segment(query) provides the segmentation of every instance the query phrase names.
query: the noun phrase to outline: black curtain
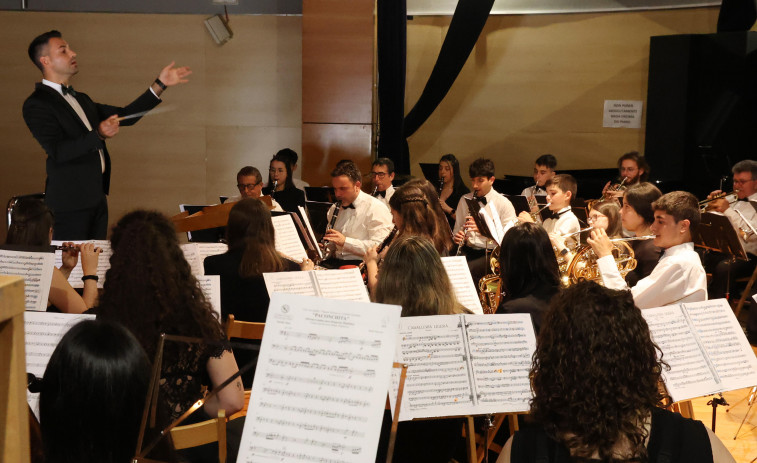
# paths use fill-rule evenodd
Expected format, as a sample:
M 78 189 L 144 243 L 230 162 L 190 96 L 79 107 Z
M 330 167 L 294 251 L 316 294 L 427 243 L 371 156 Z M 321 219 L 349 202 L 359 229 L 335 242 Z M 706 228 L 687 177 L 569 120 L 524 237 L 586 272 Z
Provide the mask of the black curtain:
M 409 173 L 410 167 L 405 140 L 403 133 L 406 64 L 406 0 L 377 0 L 377 51 L 378 73 L 379 126 L 378 149 L 378 156 L 392 159 L 397 173 Z
M 379 132 L 378 155 L 394 160 L 396 171 L 401 174 L 410 174 L 409 154 L 406 139 L 418 130 L 433 112 L 448 92 L 468 58 L 489 16 L 494 0 L 459 0 L 434 68 L 418 101 L 407 115 L 403 117 L 406 61 L 406 0 L 377 0 L 377 15 L 379 122 Z

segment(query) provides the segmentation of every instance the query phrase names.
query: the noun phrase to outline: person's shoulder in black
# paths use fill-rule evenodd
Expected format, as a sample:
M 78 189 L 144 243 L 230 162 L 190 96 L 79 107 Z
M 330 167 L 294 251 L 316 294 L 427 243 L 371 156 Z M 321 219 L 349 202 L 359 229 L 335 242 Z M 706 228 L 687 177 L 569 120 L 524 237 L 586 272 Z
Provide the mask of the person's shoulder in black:
M 538 289 L 531 294 L 521 297 L 502 301 L 497 309 L 496 313 L 499 314 L 525 313 L 530 314 L 534 325 L 535 331 L 538 334 L 544 314 L 548 311 L 550 302 L 553 296 L 558 293 L 560 287 L 546 287 Z
M 298 212 L 298 206 L 305 207 L 306 203 L 305 195 L 304 191 L 290 185 L 281 191 L 272 192 L 272 188 L 269 186 L 262 190 L 263 194 L 272 196 L 281 206 L 284 211 L 291 212 Z

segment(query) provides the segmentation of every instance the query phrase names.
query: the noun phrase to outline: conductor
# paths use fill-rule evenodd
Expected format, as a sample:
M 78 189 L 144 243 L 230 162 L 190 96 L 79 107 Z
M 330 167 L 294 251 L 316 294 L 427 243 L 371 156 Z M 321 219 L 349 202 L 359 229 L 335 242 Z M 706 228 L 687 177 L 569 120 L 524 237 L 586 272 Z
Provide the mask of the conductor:
M 23 116 L 28 128 L 47 154 L 46 167 L 45 201 L 55 215 L 54 240 L 106 239 L 108 215 L 106 196 L 109 192 L 111 164 L 105 140 L 118 134 L 120 125 L 132 125 L 140 119 L 135 117 L 120 121 L 118 116 L 129 116 L 151 110 L 161 102 L 160 96 L 167 87 L 187 82 L 186 78 L 191 72 L 188 67 L 175 67 L 173 62 L 161 70 L 158 77 L 142 95 L 125 107 L 117 107 L 93 102 L 86 94 L 74 90 L 70 85 L 70 80 L 78 71 L 77 55 L 62 38 L 61 33 L 53 30 L 36 37 L 28 47 L 29 57 L 42 73 L 42 82 L 36 84 L 35 90 L 23 104 Z

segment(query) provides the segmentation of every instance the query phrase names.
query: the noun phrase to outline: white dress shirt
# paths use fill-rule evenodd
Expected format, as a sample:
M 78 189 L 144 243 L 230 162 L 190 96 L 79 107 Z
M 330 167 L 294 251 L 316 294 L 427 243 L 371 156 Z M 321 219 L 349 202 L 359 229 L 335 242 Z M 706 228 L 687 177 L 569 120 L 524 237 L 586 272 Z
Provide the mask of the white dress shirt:
M 369 248 L 380 244 L 393 228 L 392 216 L 390 211 L 382 202 L 366 193 L 360 191 L 353 204 L 355 209 L 342 207 L 333 228 L 345 236 L 345 245 L 336 248 L 335 258 L 345 260 L 361 260 Z M 335 208 L 333 204 L 327 214 L 327 219 L 330 223 Z
M 510 221 L 516 219 L 515 209 L 510 201 L 492 188 L 485 196 L 487 203 L 483 208 L 487 210 L 493 220 L 499 219 L 504 229 Z M 473 193 L 469 193 L 462 196 L 455 211 L 456 222 L 453 231 L 453 235 L 457 233 L 463 226 L 469 213 L 468 205 L 465 199 L 472 199 Z M 468 246 L 477 249 L 486 249 L 489 240 L 478 232 L 469 232 L 466 237 Z M 495 248 L 499 243 L 488 245 L 489 250 Z
M 540 187 L 537 191 L 536 185 L 525 188 L 522 192 L 521 195 L 526 197 L 533 196 L 546 196 L 547 194 L 546 190 L 544 187 Z
M 757 203 L 757 192 L 747 197 L 748 201 L 738 201 L 725 210 L 724 214 L 731 222 L 737 232 L 741 229 L 750 234 L 751 229 L 744 219 L 754 228 L 757 229 L 757 212 L 751 203 Z M 757 255 L 757 234 L 752 233 L 745 240 L 739 235 L 746 252 Z M 736 211 L 742 213 L 740 215 Z
M 378 195 L 378 190 L 375 198 L 377 199 L 387 206 L 387 207 L 391 207 L 389 205 L 389 201 L 391 197 L 394 193 L 395 192 L 395 188 L 391 185 L 386 189 L 386 193 L 384 197 Z
M 695 251 L 693 242 L 689 242 L 670 247 L 664 251 L 662 257 L 650 275 L 638 281 L 631 290 L 636 306 L 642 309 L 651 308 L 686 302 L 698 302 L 707 300 L 707 282 L 706 275 L 699 256 Z M 596 260 L 605 286 L 609 288 L 621 290 L 629 288 L 621 276 L 612 256 L 606 256 Z
M 572 234 L 580 230 L 580 224 L 578 219 L 572 211 L 570 205 L 556 212 L 559 216 L 557 219 L 551 218 L 544 220 L 543 227 L 547 233 L 555 233 L 561 235 L 565 235 Z M 578 236 L 574 235 L 571 237 L 566 239 L 566 244 L 569 244 L 572 249 L 577 242 Z

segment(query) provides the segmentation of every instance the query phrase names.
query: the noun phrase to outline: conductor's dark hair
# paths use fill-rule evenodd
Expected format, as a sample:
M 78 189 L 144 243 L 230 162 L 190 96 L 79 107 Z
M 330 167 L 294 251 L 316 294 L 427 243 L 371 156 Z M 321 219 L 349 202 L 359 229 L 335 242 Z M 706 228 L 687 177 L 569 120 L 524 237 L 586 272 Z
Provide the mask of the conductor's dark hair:
M 375 160 L 372 164 L 372 166 L 385 166 L 387 169 L 387 173 L 390 174 L 394 173 L 395 168 L 394 163 L 391 159 L 384 157 L 380 157 Z
M 72 327 L 63 337 L 51 356 L 44 374 L 39 404 L 42 437 L 47 463 L 124 463 L 130 461 L 134 454 L 150 377 L 150 364 L 143 349 L 133 335 L 121 325 L 110 322 L 87 320 Z
M 515 299 L 532 295 L 537 291 L 546 288 L 558 289 L 560 285 L 560 272 L 549 237 L 544 228 L 536 224 L 528 222 L 523 222 L 510 229 L 503 238 L 500 249 L 500 273 L 502 285 L 506 295 L 507 300 Z
M 557 161 L 554 155 L 550 154 L 543 154 L 536 159 L 535 164 L 539 166 L 543 166 L 548 168 L 554 171 L 557 165 Z
M 359 169 L 356 164 L 352 161 L 348 160 L 343 160 L 338 162 L 336 166 L 331 173 L 331 177 L 345 176 L 354 183 L 361 182 L 362 180 L 362 175 Z
M 51 38 L 61 38 L 62 36 L 60 32 L 56 30 L 51 30 L 40 35 L 34 38 L 30 44 L 28 50 L 29 57 L 36 67 L 43 71 L 43 67 L 40 61 L 40 57 L 42 56 L 44 49 L 48 44 Z
M 531 402 L 531 414 L 549 436 L 565 445 L 575 461 L 589 461 L 595 451 L 601 461 L 617 461 L 613 452 L 617 442 L 627 442 L 631 456 L 647 462 L 645 442 L 648 432 L 644 424 L 651 411 L 661 402 L 662 396 L 658 387 L 663 366 L 658 356 L 660 349 L 652 340 L 648 326 L 640 310 L 635 306 L 631 292 L 608 289 L 592 281 L 581 281 L 563 291 L 553 298 L 540 330 L 530 372 L 533 395 Z
M 487 179 L 495 176 L 495 167 L 493 162 L 489 159 L 484 158 L 480 158 L 473 161 L 469 167 L 469 174 L 470 178 L 483 177 L 487 178 Z
M 241 252 L 242 256 L 238 270 L 240 277 L 245 278 L 260 276 L 264 273 L 284 270 L 284 263 L 275 248 L 275 234 L 269 209 L 267 205 L 257 198 L 246 198 L 237 202 L 231 209 L 226 229 L 226 234 L 230 252 Z
M 631 186 L 624 192 L 624 200 L 638 215 L 642 217 L 644 221 L 647 225 L 651 225 L 654 221 L 654 210 L 651 205 L 663 195 L 657 187 L 650 183 L 646 182 L 642 182 Z
M 46 246 L 50 244 L 50 237 L 49 232 L 54 223 L 54 217 L 52 212 L 45 204 L 42 200 L 34 198 L 24 198 L 18 200 L 12 211 L 11 218 L 11 225 L 7 233 L 6 244 L 37 246 Z

